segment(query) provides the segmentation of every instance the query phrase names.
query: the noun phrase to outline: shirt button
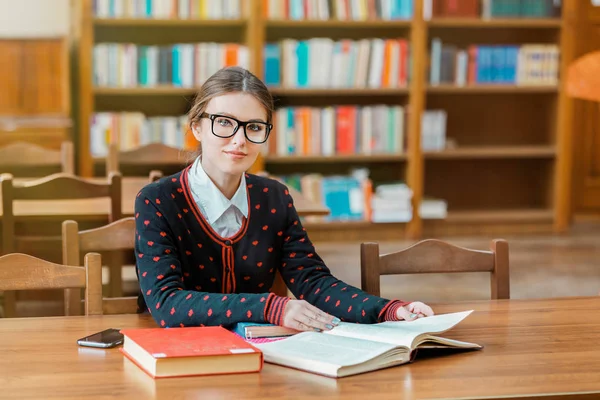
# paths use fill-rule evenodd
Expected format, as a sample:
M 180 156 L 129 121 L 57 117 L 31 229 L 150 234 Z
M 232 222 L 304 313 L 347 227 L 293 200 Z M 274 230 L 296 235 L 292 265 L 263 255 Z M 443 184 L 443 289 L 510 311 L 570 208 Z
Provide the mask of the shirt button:
M 226 240 L 225 243 L 227 246 L 231 246 L 232 242 L 230 240 Z

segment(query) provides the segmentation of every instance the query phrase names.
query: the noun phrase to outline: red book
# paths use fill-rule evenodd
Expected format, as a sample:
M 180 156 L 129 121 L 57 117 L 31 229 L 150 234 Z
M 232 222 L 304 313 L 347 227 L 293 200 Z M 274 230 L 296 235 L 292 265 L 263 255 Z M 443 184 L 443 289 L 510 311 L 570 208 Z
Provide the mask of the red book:
M 186 327 L 178 328 L 125 329 L 120 332 L 124 335 L 124 342 L 121 352 L 147 373 L 154 378 L 257 372 L 263 368 L 263 356 L 262 352 L 235 334 L 221 327 Z

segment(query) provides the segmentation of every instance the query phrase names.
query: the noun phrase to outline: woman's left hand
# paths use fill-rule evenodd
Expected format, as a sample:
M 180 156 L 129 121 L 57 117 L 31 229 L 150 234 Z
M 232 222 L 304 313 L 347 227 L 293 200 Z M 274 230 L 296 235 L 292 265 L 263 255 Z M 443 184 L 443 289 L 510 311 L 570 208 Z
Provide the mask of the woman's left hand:
M 422 317 L 433 316 L 434 314 L 432 308 L 425 304 L 421 302 L 413 302 L 405 306 L 398 308 L 397 313 L 398 319 L 402 320 L 411 321 Z

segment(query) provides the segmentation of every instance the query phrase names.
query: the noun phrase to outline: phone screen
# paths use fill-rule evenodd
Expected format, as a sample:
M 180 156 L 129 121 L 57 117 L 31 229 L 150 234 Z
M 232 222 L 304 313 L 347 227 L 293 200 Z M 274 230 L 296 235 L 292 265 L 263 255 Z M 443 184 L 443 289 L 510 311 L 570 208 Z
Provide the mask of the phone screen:
M 91 335 L 78 340 L 78 344 L 83 346 L 98 347 L 113 347 L 118 345 L 123 342 L 123 335 L 119 331 L 121 330 L 112 328 Z

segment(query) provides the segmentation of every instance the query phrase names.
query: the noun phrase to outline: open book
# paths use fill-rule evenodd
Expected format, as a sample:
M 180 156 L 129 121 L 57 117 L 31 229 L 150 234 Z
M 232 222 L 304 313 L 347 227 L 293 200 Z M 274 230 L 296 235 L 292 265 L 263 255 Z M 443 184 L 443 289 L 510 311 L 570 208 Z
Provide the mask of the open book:
M 387 322 L 372 324 L 341 323 L 330 331 L 320 332 L 303 332 L 285 339 L 269 343 L 255 344 L 263 353 L 265 362 L 277 364 L 335 378 L 348 376 L 407 363 L 413 361 L 416 349 L 428 348 L 482 349 L 481 345 L 433 336 L 451 329 L 470 314 L 472 311 L 438 315 L 419 319 L 409 322 L 405 321 Z

